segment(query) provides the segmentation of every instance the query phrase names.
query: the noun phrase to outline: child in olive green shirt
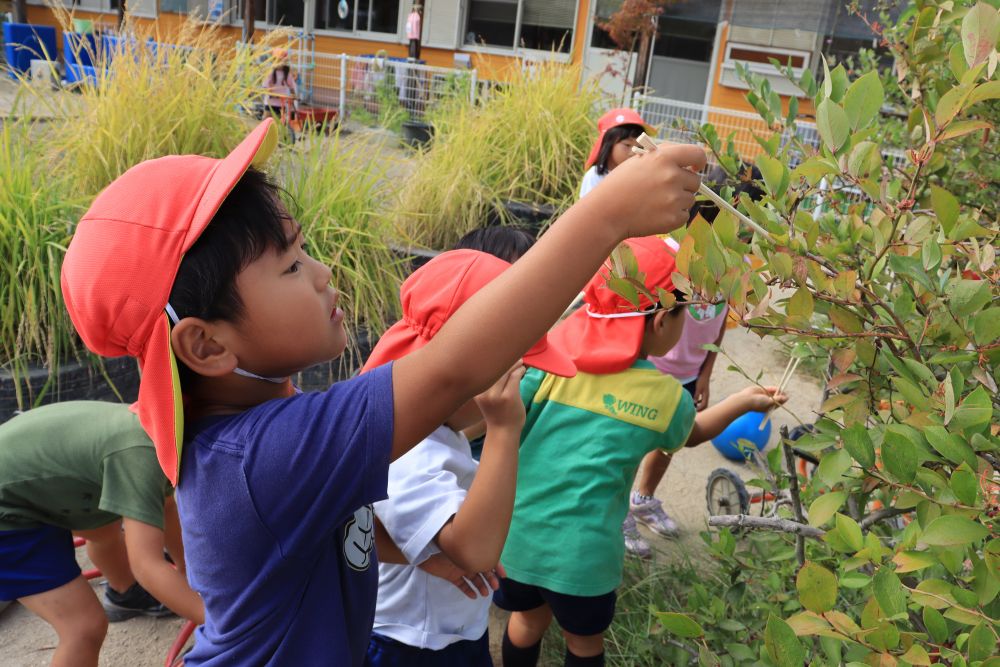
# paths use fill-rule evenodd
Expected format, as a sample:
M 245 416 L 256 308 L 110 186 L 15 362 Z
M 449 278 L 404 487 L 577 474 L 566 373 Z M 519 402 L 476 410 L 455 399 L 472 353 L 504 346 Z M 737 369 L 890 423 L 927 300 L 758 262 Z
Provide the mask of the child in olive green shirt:
M 22 414 L 0 426 L 0 600 L 17 600 L 52 625 L 60 638 L 52 664 L 69 659 L 79 665 L 95 664 L 109 620 L 122 620 L 139 614 L 165 615 L 171 612 L 144 589 L 148 589 L 173 610 L 200 623 L 203 617 L 201 601 L 185 582 L 177 518 L 170 484 L 158 465 L 152 442 L 126 404 L 78 401 L 44 406 Z M 87 539 L 88 555 L 107 579 L 104 611 L 82 575 L 74 554 L 73 532 Z M 165 544 L 178 569 L 163 558 Z

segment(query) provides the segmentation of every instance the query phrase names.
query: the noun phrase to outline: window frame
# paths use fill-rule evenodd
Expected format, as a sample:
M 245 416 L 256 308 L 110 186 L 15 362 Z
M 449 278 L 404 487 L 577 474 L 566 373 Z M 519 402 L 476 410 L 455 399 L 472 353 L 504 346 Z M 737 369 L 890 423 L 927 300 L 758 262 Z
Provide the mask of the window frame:
M 571 38 L 568 52 L 555 52 L 539 49 L 523 48 L 519 46 L 524 5 L 525 0 L 517 0 L 517 9 L 514 33 L 514 42 L 511 48 L 498 45 L 485 45 L 465 42 L 465 36 L 468 32 L 468 26 L 472 5 L 471 0 L 463 3 L 463 8 L 461 24 L 462 30 L 458 51 L 512 57 L 525 57 L 532 60 L 546 60 L 562 63 L 571 63 L 576 44 L 581 0 L 574 0 L 574 11 L 572 23 L 570 28 Z M 592 4 L 596 7 L 596 1 Z
M 776 59 L 781 60 L 780 56 L 788 56 L 801 57 L 803 61 L 800 67 L 792 67 L 792 71 L 797 77 L 801 77 L 807 69 L 812 69 L 812 52 L 796 49 L 750 44 L 738 42 L 731 42 L 727 41 L 721 65 L 726 69 L 735 70 L 737 61 L 753 72 L 765 75 L 781 74 L 770 62 L 763 63 L 741 60 L 732 60 L 731 55 L 732 50 L 748 50 L 775 55 Z

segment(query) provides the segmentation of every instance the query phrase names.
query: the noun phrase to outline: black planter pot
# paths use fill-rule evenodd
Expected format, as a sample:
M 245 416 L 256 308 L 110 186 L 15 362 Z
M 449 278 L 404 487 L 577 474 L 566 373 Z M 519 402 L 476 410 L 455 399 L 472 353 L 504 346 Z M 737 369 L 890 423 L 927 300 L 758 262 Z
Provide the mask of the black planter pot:
M 428 143 L 433 137 L 434 133 L 434 129 L 431 124 L 421 121 L 406 120 L 402 124 L 401 133 L 403 143 L 413 148 L 418 148 Z
M 139 374 L 136 361 L 129 357 L 103 359 L 104 373 L 97 364 L 75 362 L 63 365 L 51 379 L 47 369 L 37 368 L 29 371 L 27 377 L 19 379 L 24 407 L 29 408 L 35 405 L 76 400 L 92 400 L 119 401 L 118 393 L 125 402 L 134 402 L 138 395 Z M 13 417 L 19 409 L 15 379 L 7 371 L 0 371 L 0 423 Z
M 520 225 L 524 226 L 537 236 L 545 226 L 556 214 L 556 208 L 551 205 L 542 205 L 508 200 L 502 203 L 506 214 Z

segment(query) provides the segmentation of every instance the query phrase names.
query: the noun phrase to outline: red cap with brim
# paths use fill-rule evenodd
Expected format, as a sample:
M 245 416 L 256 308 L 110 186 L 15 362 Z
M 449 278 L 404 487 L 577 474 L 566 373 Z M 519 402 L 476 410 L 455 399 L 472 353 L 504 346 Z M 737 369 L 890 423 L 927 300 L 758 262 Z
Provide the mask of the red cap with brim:
M 512 265 L 490 254 L 472 250 L 455 250 L 442 253 L 420 268 L 405 280 L 400 290 L 403 318 L 388 329 L 378 341 L 362 370 L 364 372 L 400 358 L 422 347 L 435 336 L 442 326 L 469 298 Z M 572 377 L 577 371 L 569 357 L 544 336 L 523 357 L 523 364 L 560 376 Z
M 607 111 L 598 121 L 598 128 L 599 134 L 592 147 L 585 165 L 585 169 L 589 169 L 595 163 L 606 133 L 610 129 L 625 125 L 640 125 L 648 135 L 655 136 L 656 132 L 654 128 L 646 123 L 637 111 L 626 108 L 620 108 Z
M 608 287 L 607 282 L 611 270 L 607 261 L 604 267 L 593 277 L 584 289 L 584 304 L 549 333 L 550 341 L 565 351 L 571 358 L 579 371 L 594 374 L 608 374 L 622 371 L 630 367 L 638 359 L 645 333 L 645 315 L 658 305 L 641 295 L 638 308 Z M 641 237 L 626 241 L 636 258 L 639 272 L 644 274 L 644 286 L 654 294 L 659 287 L 670 292 L 674 289 L 671 277 L 676 269 L 674 254 L 661 237 Z
M 129 355 L 138 358 L 141 372 L 138 402 L 131 407 L 154 443 L 161 468 L 173 484 L 177 483 L 183 435 L 183 410 L 176 362 L 170 345 L 170 323 L 165 311 L 180 261 L 214 217 L 218 209 L 250 165 L 263 163 L 277 145 L 277 133 L 271 118 L 258 125 L 227 157 L 220 159 L 189 155 L 164 157 L 143 162 L 124 173 L 99 194 L 78 225 L 63 262 L 61 281 L 65 304 L 80 336 L 91 352 L 110 357 Z

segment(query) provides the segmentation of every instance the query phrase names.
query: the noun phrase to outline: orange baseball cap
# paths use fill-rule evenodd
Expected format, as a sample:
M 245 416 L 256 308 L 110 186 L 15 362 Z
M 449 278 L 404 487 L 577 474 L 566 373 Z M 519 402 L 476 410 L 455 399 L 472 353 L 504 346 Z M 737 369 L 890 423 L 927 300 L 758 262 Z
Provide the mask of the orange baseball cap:
M 640 125 L 648 135 L 653 136 L 657 133 L 654 128 L 646 123 L 637 111 L 627 108 L 611 109 L 598 119 L 598 136 L 593 145 L 586 161 L 585 169 L 589 169 L 596 161 L 606 132 L 612 128 L 624 125 Z
M 404 356 L 422 347 L 435 336 L 446 321 L 473 295 L 511 266 L 508 262 L 484 252 L 462 249 L 442 253 L 420 268 L 405 280 L 400 289 L 403 318 L 388 329 L 378 341 L 362 370 L 367 371 Z M 575 366 L 564 352 L 551 344 L 547 336 L 543 336 L 523 357 L 524 364 L 559 376 L 572 377 L 576 372 Z
M 607 286 L 610 270 L 610 261 L 584 287 L 584 305 L 558 325 L 549 335 L 553 343 L 568 353 L 579 371 L 595 374 L 606 374 L 619 372 L 628 368 L 638 359 L 645 331 L 645 314 L 656 311 L 657 305 L 641 295 L 638 308 Z M 676 269 L 674 253 L 661 237 L 652 236 L 629 239 L 625 242 L 634 253 L 645 287 L 654 294 L 658 287 L 671 292 L 674 288 L 671 277 Z
M 249 166 L 263 163 L 277 145 L 277 133 L 271 118 L 260 123 L 226 158 L 216 159 L 195 155 L 169 156 L 142 162 L 121 175 L 98 195 L 79 223 L 64 260 L 61 274 L 62 293 L 73 324 L 90 351 L 109 357 L 128 355 L 138 358 L 141 372 L 138 402 L 131 407 L 153 441 L 161 468 L 173 484 L 177 483 L 183 435 L 183 409 L 176 363 L 170 344 L 170 322 L 165 309 L 182 258 L 199 237 Z

